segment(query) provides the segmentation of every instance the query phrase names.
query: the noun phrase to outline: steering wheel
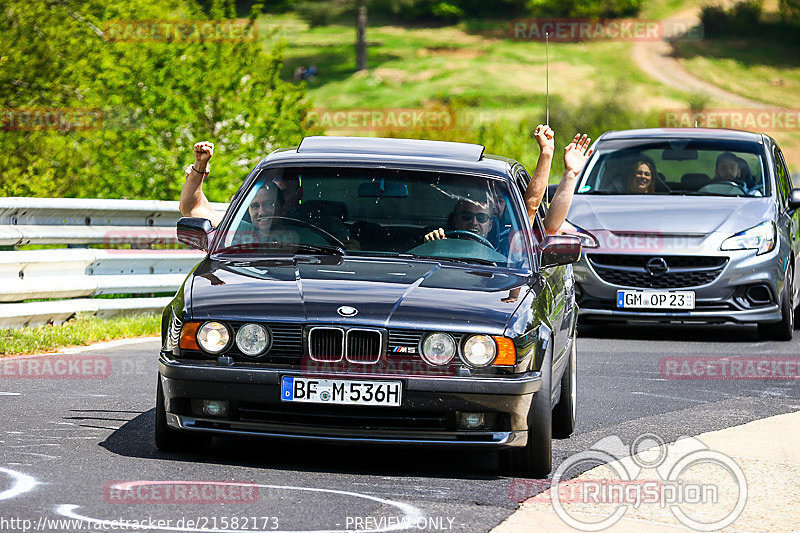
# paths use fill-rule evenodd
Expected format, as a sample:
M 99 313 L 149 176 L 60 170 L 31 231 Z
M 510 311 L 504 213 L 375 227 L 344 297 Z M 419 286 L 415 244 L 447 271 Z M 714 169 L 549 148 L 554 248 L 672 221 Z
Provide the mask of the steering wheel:
M 449 230 L 445 232 L 445 237 L 451 238 L 472 240 L 490 248 L 496 250 L 495 246 L 486 238 L 476 233 L 470 231 L 464 230 Z
M 747 195 L 747 192 L 742 184 L 734 181 L 729 181 L 713 181 L 707 184 L 701 188 L 698 192 L 714 192 L 714 188 L 717 186 L 723 186 L 734 187 Z
M 293 218 L 276 216 L 274 217 L 268 217 L 274 220 L 288 221 L 289 222 L 288 226 L 298 225 L 305 228 L 322 237 L 327 243 L 345 249 L 347 245 L 330 233 L 320 227 L 305 221 Z

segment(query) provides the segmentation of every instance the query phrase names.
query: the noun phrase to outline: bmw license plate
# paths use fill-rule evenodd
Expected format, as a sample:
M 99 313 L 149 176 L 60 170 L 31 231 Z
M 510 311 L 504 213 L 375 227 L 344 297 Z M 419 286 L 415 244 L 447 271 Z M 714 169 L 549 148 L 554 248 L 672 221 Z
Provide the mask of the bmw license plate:
M 363 405 L 374 406 L 401 406 L 402 383 L 398 381 L 367 381 L 309 378 L 289 376 L 283 376 L 281 380 L 281 401 L 329 404 Z
M 690 310 L 695 308 L 695 291 L 648 291 L 618 290 L 616 304 L 617 308 L 662 309 L 667 309 Z

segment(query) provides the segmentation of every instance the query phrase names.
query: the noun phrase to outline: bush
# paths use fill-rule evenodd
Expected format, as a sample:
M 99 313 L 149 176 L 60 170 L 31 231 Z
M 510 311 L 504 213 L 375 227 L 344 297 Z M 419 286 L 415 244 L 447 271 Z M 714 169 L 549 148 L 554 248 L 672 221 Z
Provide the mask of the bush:
M 628 17 L 637 15 L 644 4 L 644 0 L 529 0 L 528 7 L 536 16 L 593 18 L 611 18 Z
M 706 36 L 711 37 L 729 36 L 733 37 L 758 35 L 763 29 L 761 25 L 761 16 L 763 9 L 763 0 L 745 0 L 735 4 L 728 9 L 718 6 L 707 5 L 702 8 L 700 17 Z
M 800 26 L 800 0 L 779 0 L 779 10 L 784 21 L 795 26 Z

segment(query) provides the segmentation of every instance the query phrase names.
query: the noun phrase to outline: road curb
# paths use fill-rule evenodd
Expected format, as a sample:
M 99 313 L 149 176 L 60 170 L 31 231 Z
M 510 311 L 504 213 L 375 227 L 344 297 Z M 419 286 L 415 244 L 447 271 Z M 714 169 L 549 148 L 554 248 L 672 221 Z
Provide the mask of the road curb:
M 98 342 L 86 345 L 65 347 L 52 352 L 33 354 L 3 355 L 0 360 L 9 359 L 40 357 L 69 354 L 78 354 L 88 351 L 112 348 L 140 343 L 159 339 L 159 335 L 149 335 L 151 336 L 138 337 Z
M 796 504 L 800 499 L 800 423 L 800 411 L 766 418 L 721 430 L 704 433 L 691 438 L 649 449 L 641 454 L 671 450 L 680 454 L 689 442 L 700 443 L 710 450 L 731 458 L 740 469 L 746 481 L 746 496 L 743 511 L 724 531 L 739 531 L 788 532 L 800 530 L 800 515 L 796 511 Z M 496 533 L 514 533 L 530 531 L 587 531 L 591 528 L 572 527 L 562 520 L 563 512 L 557 512 L 551 499 L 551 490 L 547 490 L 525 501 L 520 508 L 491 532 Z M 629 504 L 621 519 L 603 531 L 617 532 L 635 529 L 640 533 L 686 531 L 698 530 L 683 524 L 663 501 L 643 503 L 636 507 Z M 597 522 L 611 515 L 620 504 L 592 504 L 567 500 L 561 507 L 579 522 Z M 593 483 L 614 483 L 623 484 L 615 474 L 617 466 L 632 460 L 625 458 L 587 471 L 565 484 L 580 488 L 587 480 Z M 724 501 L 724 496 L 734 494 L 739 487 L 732 477 L 719 477 L 719 469 L 698 467 L 687 477 L 707 485 L 716 484 L 719 488 L 720 501 Z M 658 475 L 655 470 L 642 470 L 637 480 L 655 479 Z M 706 506 L 698 515 L 713 517 L 708 520 L 714 522 L 713 506 Z

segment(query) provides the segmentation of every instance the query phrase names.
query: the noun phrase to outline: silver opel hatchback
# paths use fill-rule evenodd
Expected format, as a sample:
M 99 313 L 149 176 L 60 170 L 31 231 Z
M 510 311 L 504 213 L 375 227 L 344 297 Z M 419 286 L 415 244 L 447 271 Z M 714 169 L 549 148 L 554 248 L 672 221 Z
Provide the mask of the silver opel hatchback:
M 791 340 L 799 285 L 796 278 L 800 222 L 800 189 L 792 189 L 784 158 L 776 142 L 767 135 L 728 130 L 694 129 L 654 129 L 607 132 L 596 141 L 593 154 L 578 181 L 575 198 L 563 230 L 581 237 L 584 253 L 574 269 L 581 320 L 718 323 L 727 322 L 757 324 L 761 337 L 779 340 Z

